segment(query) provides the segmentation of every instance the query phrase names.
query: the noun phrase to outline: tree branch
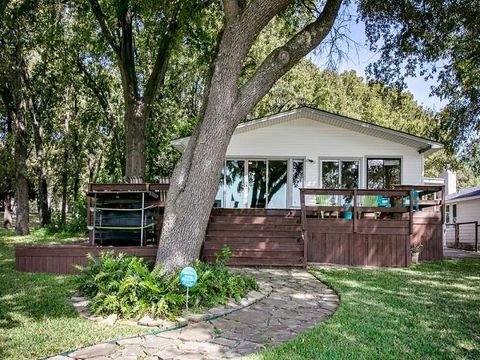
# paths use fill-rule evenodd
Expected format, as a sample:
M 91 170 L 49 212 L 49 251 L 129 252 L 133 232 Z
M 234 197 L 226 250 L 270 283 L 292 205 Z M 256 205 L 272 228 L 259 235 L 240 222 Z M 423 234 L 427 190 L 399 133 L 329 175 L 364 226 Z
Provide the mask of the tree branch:
M 230 23 L 235 17 L 239 15 L 241 10 L 239 4 L 237 0 L 223 0 L 223 4 L 226 23 Z
M 291 0 L 254 0 L 249 4 L 247 5 L 241 15 L 239 23 L 240 28 L 237 30 L 241 31 L 246 38 L 246 43 L 249 44 L 249 48 L 258 35 L 272 19 L 274 17 L 288 6 L 291 2 Z
M 235 106 L 235 110 L 238 111 L 242 118 L 246 116 L 252 107 L 264 96 L 277 80 L 281 77 L 297 63 L 302 58 L 315 48 L 323 41 L 330 31 L 334 23 L 343 0 L 328 0 L 324 7 L 322 12 L 314 22 L 308 25 L 285 44 L 273 50 L 262 63 L 251 78 L 240 88 L 238 97 Z
M 100 5 L 97 0 L 89 0 L 92 10 L 96 18 L 107 41 L 111 47 L 114 52 L 118 55 L 120 51 L 120 47 L 116 41 L 110 29 L 105 15 L 102 10 Z
M 169 60 L 170 51 L 173 45 L 173 40 L 179 28 L 178 18 L 180 7 L 177 7 L 176 11 L 169 23 L 167 30 L 161 40 L 157 53 L 155 63 L 145 88 L 144 100 L 145 110 L 147 114 L 151 111 L 151 106 L 153 103 L 157 94 L 158 89 L 162 87 L 164 82 Z
M 87 86 L 93 93 L 97 99 L 104 112 L 106 119 L 110 122 L 111 111 L 110 113 L 109 103 L 108 99 L 104 92 L 97 83 L 90 72 L 86 68 L 80 58 L 77 57 L 76 62 L 77 67 L 83 76 L 85 80 Z

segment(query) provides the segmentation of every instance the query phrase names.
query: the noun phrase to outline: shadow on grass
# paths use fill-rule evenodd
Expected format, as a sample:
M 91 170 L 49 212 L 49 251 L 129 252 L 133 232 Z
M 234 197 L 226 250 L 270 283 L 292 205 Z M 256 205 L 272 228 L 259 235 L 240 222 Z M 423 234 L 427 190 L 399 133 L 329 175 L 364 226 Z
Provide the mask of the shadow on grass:
M 406 269 L 365 269 L 315 268 L 311 270 L 314 275 L 337 290 L 341 297 L 341 304 L 334 316 L 312 330 L 292 341 L 254 356 L 258 359 L 451 359 L 480 359 L 480 260 L 466 260 L 425 263 Z
M 72 240 L 65 237 L 43 238 L 43 233 L 35 233 L 29 237 L 20 238 L 15 236 L 9 231 L 1 231 L 0 236 L 0 334 L 7 338 L 10 330 L 23 326 L 24 319 L 31 321 L 38 321 L 43 319 L 68 318 L 78 317 L 69 300 L 73 287 L 73 277 L 50 274 L 23 273 L 15 270 L 14 246 L 36 243 L 45 244 L 53 242 L 68 242 Z M 6 358 L 3 345 L 0 349 L 0 358 Z

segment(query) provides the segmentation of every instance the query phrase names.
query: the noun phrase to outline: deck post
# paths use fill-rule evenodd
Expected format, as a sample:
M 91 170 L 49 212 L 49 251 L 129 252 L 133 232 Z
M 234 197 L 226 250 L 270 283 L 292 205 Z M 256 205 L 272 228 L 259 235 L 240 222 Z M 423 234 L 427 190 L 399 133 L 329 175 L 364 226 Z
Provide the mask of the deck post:
M 478 252 L 478 240 L 479 226 L 478 221 L 475 221 L 475 252 Z
M 353 233 L 356 233 L 357 231 L 356 227 L 357 225 L 357 220 L 356 222 L 357 214 L 357 209 L 356 211 L 357 203 L 357 189 L 354 189 L 353 192 L 353 201 L 352 205 L 353 205 L 352 213 L 353 229 Z
M 97 199 L 96 194 L 95 192 L 94 199 L 93 217 L 92 231 L 91 244 L 93 247 L 95 244 L 96 220 L 96 215 Z
M 308 266 L 307 265 L 308 238 L 307 225 L 307 220 L 305 204 L 305 191 L 302 187 L 300 190 L 301 213 L 301 220 L 302 232 L 304 244 L 304 267 Z
M 455 248 L 459 248 L 459 223 L 455 223 L 455 239 L 454 246 Z
M 144 221 L 145 199 L 145 194 L 146 193 L 142 192 L 142 196 L 141 221 L 141 231 L 140 246 L 143 246 L 144 238 Z
M 409 234 L 412 235 L 413 233 L 413 195 L 414 193 L 412 189 L 409 192 L 410 199 L 409 204 Z

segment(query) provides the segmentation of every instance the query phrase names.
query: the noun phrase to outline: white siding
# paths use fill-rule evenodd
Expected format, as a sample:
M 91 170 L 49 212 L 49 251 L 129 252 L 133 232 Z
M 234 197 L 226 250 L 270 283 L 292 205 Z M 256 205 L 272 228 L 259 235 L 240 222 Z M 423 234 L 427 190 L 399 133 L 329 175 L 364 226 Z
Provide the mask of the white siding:
M 452 214 L 452 205 L 455 204 L 457 205 L 457 223 L 476 221 L 480 222 L 480 197 L 475 199 L 455 202 L 449 202 L 446 204 L 450 205 L 450 214 Z M 460 237 L 459 241 L 465 243 L 474 243 L 475 235 L 474 229 L 474 225 L 464 225 L 460 227 Z M 455 241 L 455 231 L 454 226 L 448 226 L 446 232 L 446 241 L 450 243 Z
M 363 134 L 350 130 L 325 124 L 318 121 L 305 118 L 301 118 L 285 122 L 234 134 L 230 142 L 227 152 L 227 157 L 263 158 L 286 157 L 306 158 L 306 187 L 319 187 L 319 157 L 339 157 L 362 158 L 360 175 L 362 188 L 366 187 L 366 158 L 370 156 L 387 157 L 398 157 L 402 159 L 402 184 L 422 184 L 423 160 L 417 149 L 390 141 Z

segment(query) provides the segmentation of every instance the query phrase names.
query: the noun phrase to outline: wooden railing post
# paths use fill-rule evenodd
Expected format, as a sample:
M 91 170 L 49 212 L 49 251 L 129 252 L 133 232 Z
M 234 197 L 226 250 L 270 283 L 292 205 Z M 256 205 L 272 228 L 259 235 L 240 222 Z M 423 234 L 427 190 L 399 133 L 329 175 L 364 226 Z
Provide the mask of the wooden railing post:
M 414 194 L 413 190 L 410 190 L 409 193 L 410 198 L 409 205 L 409 234 L 412 235 L 413 233 L 413 194 Z
M 302 233 L 304 244 L 304 267 L 308 266 L 307 265 L 307 260 L 308 242 L 307 221 L 306 209 L 305 204 L 305 191 L 302 187 L 300 190 L 301 213 L 301 223 Z
M 357 214 L 357 209 L 356 211 L 357 203 L 357 189 L 354 189 L 353 192 L 353 207 L 352 211 L 353 229 L 353 233 L 356 233 L 357 231 L 356 227 L 357 225 L 357 220 L 356 222 Z
M 479 226 L 478 221 L 475 221 L 475 252 L 478 252 L 478 240 Z
M 455 238 L 454 247 L 457 248 L 459 247 L 459 225 L 457 222 L 455 225 Z

